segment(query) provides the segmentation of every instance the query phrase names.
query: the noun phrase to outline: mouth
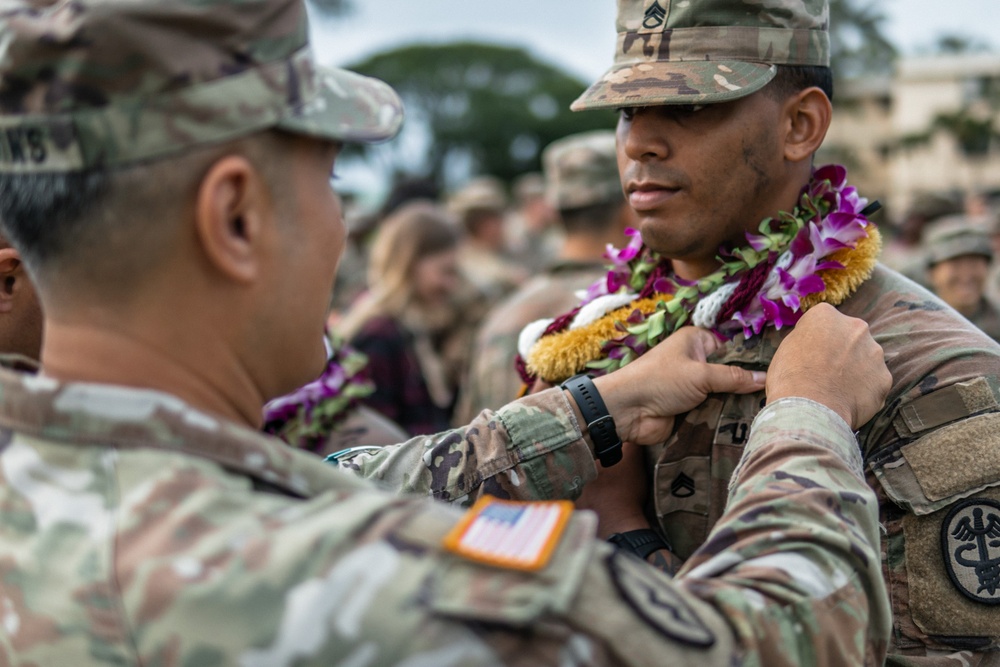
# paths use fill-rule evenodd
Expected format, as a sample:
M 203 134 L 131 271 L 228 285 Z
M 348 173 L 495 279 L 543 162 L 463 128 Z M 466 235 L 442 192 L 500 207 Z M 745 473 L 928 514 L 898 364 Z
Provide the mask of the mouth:
M 635 211 L 648 211 L 658 208 L 666 203 L 680 192 L 680 188 L 652 182 L 642 182 L 640 183 L 629 183 L 626 188 L 629 204 Z

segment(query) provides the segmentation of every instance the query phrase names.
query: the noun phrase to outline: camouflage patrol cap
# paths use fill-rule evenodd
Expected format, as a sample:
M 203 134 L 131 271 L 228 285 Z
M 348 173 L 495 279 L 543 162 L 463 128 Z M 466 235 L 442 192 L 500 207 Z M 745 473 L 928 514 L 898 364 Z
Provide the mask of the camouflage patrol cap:
M 500 212 L 506 209 L 508 203 L 503 184 L 499 179 L 493 176 L 486 175 L 473 178 L 448 198 L 447 207 L 452 214 L 461 217 L 473 211 L 491 211 Z
M 925 258 L 928 267 L 941 262 L 968 255 L 981 256 L 993 260 L 993 250 L 987 229 L 964 215 L 955 215 L 941 218 L 928 229 L 924 243 Z
M 307 16 L 301 0 L 2 0 L 0 14 L 0 173 L 59 172 L 121 165 L 158 158 L 196 146 L 219 142 L 272 128 L 338 141 L 379 141 L 395 135 L 402 121 L 402 107 L 398 97 L 387 84 L 343 70 L 317 67 L 309 50 Z
M 829 66 L 828 0 L 618 0 L 617 41 L 614 64 L 605 75 L 572 104 L 574 110 L 680 104 L 704 104 L 734 100 L 757 91 L 773 79 L 777 71 L 775 65 Z
M 572 209 L 607 202 L 624 201 L 617 161 L 614 131 L 599 130 L 572 135 L 549 144 L 543 152 L 542 159 L 547 189 L 547 199 L 552 206 L 559 209 Z

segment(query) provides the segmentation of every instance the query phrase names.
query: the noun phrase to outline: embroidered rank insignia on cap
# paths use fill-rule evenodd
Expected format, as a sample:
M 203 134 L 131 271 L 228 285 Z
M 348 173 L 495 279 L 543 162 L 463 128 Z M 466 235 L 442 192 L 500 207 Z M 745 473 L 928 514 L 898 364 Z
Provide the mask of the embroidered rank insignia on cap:
M 647 6 L 643 16 L 642 27 L 647 30 L 654 30 L 662 27 L 669 11 L 669 4 L 670 0 L 663 0 L 667 7 L 662 6 L 660 0 L 655 0 Z
M 1000 605 L 1000 502 L 984 498 L 971 498 L 957 504 L 947 515 L 942 525 L 941 541 L 944 559 L 951 581 L 966 597 L 983 604 Z
M 540 570 L 548 563 L 563 533 L 575 506 L 569 501 L 527 503 L 507 501 L 484 495 L 466 514 L 444 539 L 444 549 L 469 559 L 500 567 L 530 571 Z
M 669 578 L 635 557 L 620 550 L 616 550 L 607 560 L 612 580 L 619 594 L 642 620 L 664 635 L 676 641 L 693 647 L 708 648 L 715 644 L 715 635 L 681 597 Z

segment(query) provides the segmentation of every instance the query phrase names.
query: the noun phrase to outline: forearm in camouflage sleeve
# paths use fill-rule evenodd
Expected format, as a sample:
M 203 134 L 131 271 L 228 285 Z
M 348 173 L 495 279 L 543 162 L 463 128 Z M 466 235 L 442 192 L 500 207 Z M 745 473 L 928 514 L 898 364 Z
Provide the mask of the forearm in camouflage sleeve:
M 849 657 L 842 664 L 882 664 L 890 628 L 888 597 L 880 571 L 877 502 L 862 476 L 860 453 L 852 432 L 839 416 L 822 406 L 804 399 L 785 399 L 763 409 L 752 426 L 751 437 L 731 483 L 728 509 L 706 542 L 680 570 L 678 582 L 717 608 L 730 622 L 751 663 L 767 665 L 830 664 L 829 656 Z
M 519 500 L 576 499 L 585 483 L 596 477 L 593 452 L 583 439 L 569 403 L 560 389 L 553 389 L 518 400 L 494 412 L 484 411 L 467 426 L 431 436 L 416 437 L 404 443 L 361 453 L 339 461 L 340 468 L 381 482 L 392 491 L 428 494 L 445 501 L 468 505 L 484 494 Z

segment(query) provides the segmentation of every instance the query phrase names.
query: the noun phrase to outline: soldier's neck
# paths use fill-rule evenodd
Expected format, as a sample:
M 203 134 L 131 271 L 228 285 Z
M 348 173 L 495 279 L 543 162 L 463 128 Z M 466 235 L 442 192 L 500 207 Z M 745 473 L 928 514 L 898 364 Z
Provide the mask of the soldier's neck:
M 700 261 L 694 261 L 672 260 L 673 273 L 684 280 L 697 280 L 709 275 L 719 269 L 720 264 L 716 260 Z
M 42 354 L 42 374 L 60 381 L 102 383 L 160 391 L 177 397 L 196 409 L 216 415 L 255 429 L 262 423 L 261 407 L 263 399 L 248 375 L 232 354 L 210 340 L 202 339 L 197 359 L 183 358 L 176 354 L 176 350 L 191 346 L 179 340 L 173 347 L 165 340 L 142 336 L 126 329 L 47 319 Z
M 559 252 L 559 258 L 564 261 L 581 262 L 598 262 L 602 260 L 608 243 L 615 245 L 621 245 L 621 234 L 614 237 L 596 235 L 590 236 L 577 234 L 567 236 Z

